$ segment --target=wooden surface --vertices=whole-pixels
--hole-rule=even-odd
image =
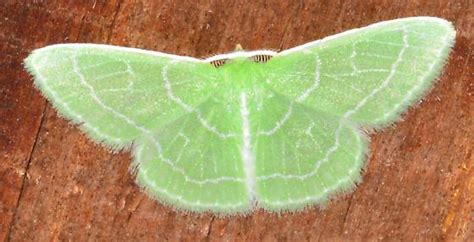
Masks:
[[[163,1],[132,3],[120,0],[101,2],[73,1],[57,4],[44,1],[16,2],[5,0],[0,2],[0,240],[20,241],[85,240],[133,241],[166,240],[262,240],[266,241],[337,240],[474,240],[474,161],[472,155],[473,142],[474,46],[474,5],[473,1],[368,1],[330,1],[270,1],[200,1]],[[387,129],[372,135],[371,153],[362,184],[349,194],[335,199],[325,209],[313,208],[300,213],[269,214],[261,210],[246,217],[217,218],[210,214],[188,214],[177,212],[152,200],[139,190],[128,170],[130,153],[113,154],[92,142],[75,127],[59,116],[32,85],[31,77],[22,69],[22,60],[31,50],[54,43],[75,42],[105,43],[143,48],[184,55],[203,57],[232,50],[238,42],[247,49],[284,49],[345,30],[389,19],[418,15],[438,16],[452,21],[457,29],[456,45],[441,79],[421,104],[406,113],[404,120]]]

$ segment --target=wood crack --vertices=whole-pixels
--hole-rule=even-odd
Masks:
[[[118,14],[120,11],[121,6],[123,2],[123,0],[120,0],[117,4],[115,9],[112,21],[110,28],[110,31],[108,35],[106,43],[109,44],[112,37],[114,27],[116,23],[116,21]]]
[[[291,21],[286,21],[285,25],[283,29],[283,33],[279,42],[280,42],[279,49],[280,51],[283,50],[286,35],[288,32],[288,31],[290,24]],[[295,19],[301,11],[302,7],[303,9],[304,1],[300,1],[300,2],[297,7],[295,11],[293,17],[292,15],[292,19]]]
[[[44,105],[40,118],[40,122],[34,137],[34,141],[30,151],[28,155],[26,166],[23,174],[21,186],[19,195],[18,196],[17,202],[14,209],[13,218],[10,222],[10,223],[7,234],[7,241],[11,241],[11,237],[12,227],[14,226],[15,222],[17,219],[17,215],[18,209],[20,205],[20,201],[26,188],[25,184],[28,176],[28,172],[31,164],[32,156],[36,148],[36,146],[38,142],[39,135],[41,131],[44,121],[45,114],[47,109],[47,104],[45,100],[43,104]]]
[[[354,193],[350,195],[349,203],[346,211],[344,217],[342,225],[340,232],[341,235],[344,235],[344,229],[346,225],[347,220],[349,216],[350,211],[353,199],[354,199],[355,193]]]
[[[210,241],[211,232],[212,230],[212,226],[214,222],[216,217],[214,216],[212,216],[210,221],[208,225],[207,232],[204,240],[206,241]]]

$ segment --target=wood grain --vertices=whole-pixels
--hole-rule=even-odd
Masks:
[[[149,1],[136,2],[118,1],[7,1],[0,2],[0,240],[27,241],[76,240],[143,241],[247,240],[251,241],[404,240],[474,240],[474,160],[472,156],[473,136],[474,56],[474,5],[472,1],[341,1]],[[207,214],[188,214],[174,211],[152,200],[139,190],[128,170],[131,155],[127,152],[113,154],[90,141],[79,129],[60,117],[32,85],[31,77],[23,70],[22,61],[32,49],[55,43],[74,42],[104,43],[150,49],[164,52],[202,57],[233,50],[238,42],[247,49],[284,49],[345,30],[389,19],[421,15],[444,17],[453,22],[457,30],[456,45],[445,70],[436,86],[422,102],[404,115],[404,120],[381,132],[372,134],[371,153],[362,184],[351,193],[338,197],[324,208],[313,208],[300,213],[269,214],[261,210],[246,217],[239,216],[220,218]]]

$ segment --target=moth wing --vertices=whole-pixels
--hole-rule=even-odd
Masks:
[[[104,143],[113,148],[122,148],[132,143],[138,136],[150,133],[151,129],[159,127],[189,112],[195,107],[212,95],[212,87],[207,84],[217,77],[212,74],[213,66],[192,57],[184,57],[130,48],[91,44],[58,44],[35,50],[25,61],[25,65],[34,78],[34,83],[48,99],[60,114],[78,124],[95,141]]]
[[[299,102],[321,111],[346,118],[361,124],[374,127],[383,126],[393,121],[415,101],[419,99],[432,85],[434,80],[439,74],[453,44],[455,36],[455,32],[451,23],[443,19],[428,17],[414,17],[383,22],[371,25],[367,27],[352,30],[280,52],[267,63],[267,71],[264,75],[270,88],[292,100]]]

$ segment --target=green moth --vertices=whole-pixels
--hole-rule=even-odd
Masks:
[[[320,205],[336,194],[350,190],[360,181],[368,150],[368,140],[363,131],[382,128],[396,121],[403,112],[429,89],[440,72],[454,42],[455,34],[452,24],[445,20],[432,17],[413,17],[382,22],[332,36],[279,52],[266,50],[248,51],[238,50],[204,59],[167,54],[137,49],[94,44],[57,44],[35,50],[25,61],[27,70],[34,76],[35,84],[58,111],[62,115],[81,127],[88,136],[114,150],[128,148],[132,150],[138,184],[152,197],[175,208],[191,211],[209,211],[221,214],[245,213],[257,208],[273,211],[297,210],[313,205]]]

